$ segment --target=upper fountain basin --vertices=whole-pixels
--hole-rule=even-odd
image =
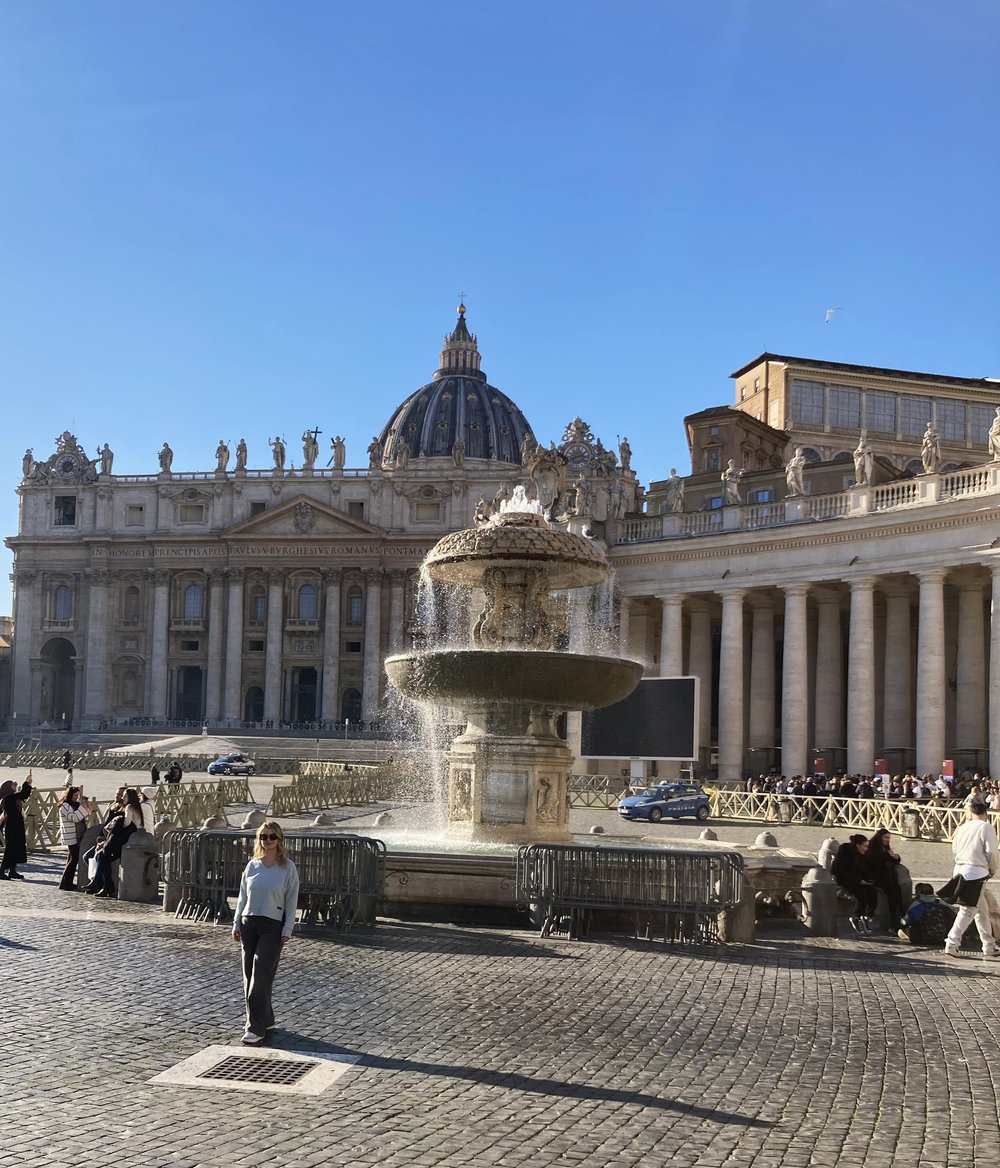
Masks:
[[[466,711],[501,704],[548,708],[552,710],[585,710],[612,704],[629,696],[642,676],[643,666],[638,662],[611,657],[546,651],[500,651],[465,649],[402,654],[385,659],[385,670],[394,686],[411,699],[455,706]]]
[[[425,559],[425,567],[433,579],[452,584],[479,585],[488,569],[502,567],[521,568],[542,566],[549,589],[579,588],[596,584],[607,578],[609,567],[605,555],[597,544],[583,537],[551,528],[541,515],[529,512],[507,512],[492,516],[488,523],[449,534],[438,542]]]

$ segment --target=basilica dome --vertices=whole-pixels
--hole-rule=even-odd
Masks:
[[[526,435],[532,435],[531,427],[516,404],[502,392],[489,384],[481,368],[476,336],[468,331],[465,320],[465,304],[460,304],[455,330],[446,336],[440,366],[430,382],[412,393],[394,412],[379,437],[384,465],[399,465],[412,459],[453,458],[487,459],[508,464],[520,464],[522,443]]]

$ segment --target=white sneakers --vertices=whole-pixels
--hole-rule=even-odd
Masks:
[[[263,1036],[257,1034],[249,1030],[247,1030],[243,1035],[241,1041],[244,1045],[257,1045],[263,1042]]]

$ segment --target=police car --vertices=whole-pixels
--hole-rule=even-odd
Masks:
[[[708,797],[697,783],[666,783],[647,788],[638,794],[626,797],[619,802],[618,813],[623,818],[633,820],[646,820],[656,823],[665,817],[672,818],[691,816],[703,821],[710,817],[710,807]]]

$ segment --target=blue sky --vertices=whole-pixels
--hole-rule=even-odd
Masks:
[[[512,396],[545,442],[580,414],[608,444],[627,433],[643,482],[689,466],[680,420],[686,412],[733,400],[729,373],[763,350],[969,376],[1000,376],[997,212],[1000,10],[993,2],[769,0],[676,4],[661,0],[333,3],[37,0],[0,5],[0,315],[0,381],[4,396],[6,469],[0,472],[0,532],[15,534],[21,455],[27,445],[44,458],[67,427],[91,453],[108,440],[118,473],[152,473],[164,439],[175,449],[174,470],[211,469],[217,440],[247,436],[251,465],[268,465],[266,438],[281,431],[291,446],[307,425],[347,436],[348,465],[363,465],[365,446],[401,400],[431,376],[462,289],[490,380]],[[2,553],[0,612],[9,612],[9,552]],[[826,307],[844,309],[825,325]]]

